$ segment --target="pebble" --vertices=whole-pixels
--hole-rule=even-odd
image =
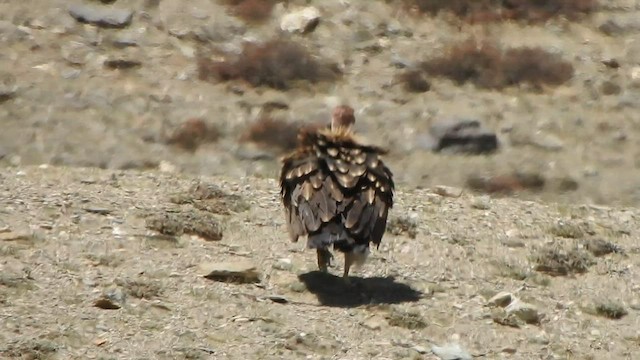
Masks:
[[[126,9],[122,9],[103,6],[79,4],[74,4],[69,7],[69,14],[75,19],[80,22],[93,24],[101,27],[112,28],[122,28],[127,26],[131,23],[133,15],[133,11]]]
[[[384,318],[377,316],[373,316],[368,319],[362,322],[361,325],[366,328],[372,330],[379,330],[386,324],[386,320]]]
[[[490,197],[485,195],[481,196],[479,196],[474,198],[471,203],[471,207],[475,209],[482,210],[488,210],[490,207]]]

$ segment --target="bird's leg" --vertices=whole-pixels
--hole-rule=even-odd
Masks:
[[[345,283],[350,284],[349,273],[351,267],[354,262],[354,257],[352,252],[350,251],[344,253],[345,259],[344,271],[343,275],[343,279]]]
[[[327,268],[330,264],[330,263],[332,256],[330,252],[325,248],[321,248],[317,249],[317,261],[319,270],[326,273],[328,271]]]

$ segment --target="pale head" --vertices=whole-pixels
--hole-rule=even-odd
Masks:
[[[336,131],[340,130],[350,132],[355,122],[354,109],[347,105],[340,105],[335,107],[332,114],[331,127],[331,131]]]

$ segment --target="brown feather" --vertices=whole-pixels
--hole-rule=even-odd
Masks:
[[[388,212],[393,205],[393,196],[394,186],[392,173],[384,164],[380,157],[387,150],[373,146],[362,145],[353,135],[349,127],[338,127],[334,129],[304,129],[300,132],[298,149],[283,158],[280,178],[281,196],[291,240],[296,241],[301,236],[317,234],[324,231],[336,231],[336,225],[343,226],[351,240],[358,244],[374,243],[379,244],[385,232]]]

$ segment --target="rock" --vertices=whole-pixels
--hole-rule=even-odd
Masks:
[[[487,301],[487,305],[490,306],[495,306],[504,307],[510,304],[515,298],[511,293],[507,292],[500,292]]]
[[[69,7],[69,14],[75,19],[80,22],[93,24],[99,26],[109,28],[122,28],[128,26],[131,22],[133,15],[133,11],[126,9],[122,9],[110,7],[80,4],[74,4]]]
[[[94,302],[94,306],[103,309],[112,310],[116,310],[122,308],[126,300],[126,295],[122,289],[118,288],[114,288],[109,290],[105,292]]]
[[[525,322],[531,324],[539,324],[541,319],[540,315],[538,311],[535,306],[526,303],[519,300],[520,299],[514,299],[505,309],[508,315],[514,315]]]
[[[199,269],[202,276],[215,281],[241,283],[254,283],[260,281],[260,274],[257,270],[256,266],[250,262],[245,260],[238,261],[234,261],[214,263],[205,263],[200,265]]]
[[[130,69],[142,66],[142,62],[138,60],[125,58],[116,57],[114,58],[106,59],[103,64],[106,68],[113,69]]]
[[[493,152],[497,150],[499,146],[497,135],[493,132],[487,129],[478,120],[466,120],[454,120],[440,121],[433,124],[430,129],[431,145],[433,151],[438,152],[445,150],[456,153],[479,154],[484,154]]]
[[[490,204],[491,200],[488,196],[477,196],[472,200],[471,205],[472,208],[480,210],[487,210],[490,208]]]
[[[411,348],[420,354],[424,354],[428,353],[429,350],[425,347],[418,345],[414,346]]]
[[[463,189],[458,188],[449,186],[439,185],[440,186],[436,186],[433,190],[433,193],[445,197],[452,197],[456,198],[461,196],[463,192]]]
[[[551,151],[561,151],[564,147],[564,142],[558,137],[552,134],[548,134],[537,132],[531,137],[530,144],[541,149]]]
[[[362,326],[368,329],[373,330],[379,330],[386,324],[386,320],[384,318],[377,316],[374,315],[361,323]]]
[[[473,359],[472,355],[465,350],[457,343],[451,344],[446,344],[442,346],[438,346],[434,345],[431,347],[431,351],[442,360],[471,360]]]
[[[290,271],[293,267],[291,259],[285,258],[280,258],[282,259],[278,259],[278,260],[273,266],[274,269],[286,271]]]
[[[84,65],[88,60],[94,53],[94,50],[89,46],[83,43],[75,41],[71,41],[61,47],[61,54],[64,59],[68,62],[73,65]]]
[[[607,96],[612,95],[616,95],[621,93],[622,89],[620,85],[610,80],[609,80],[602,82],[600,89],[602,94]]]
[[[308,33],[314,31],[320,20],[320,13],[317,8],[310,6],[297,11],[286,14],[283,16],[280,22],[280,26],[281,30],[292,33]]]

